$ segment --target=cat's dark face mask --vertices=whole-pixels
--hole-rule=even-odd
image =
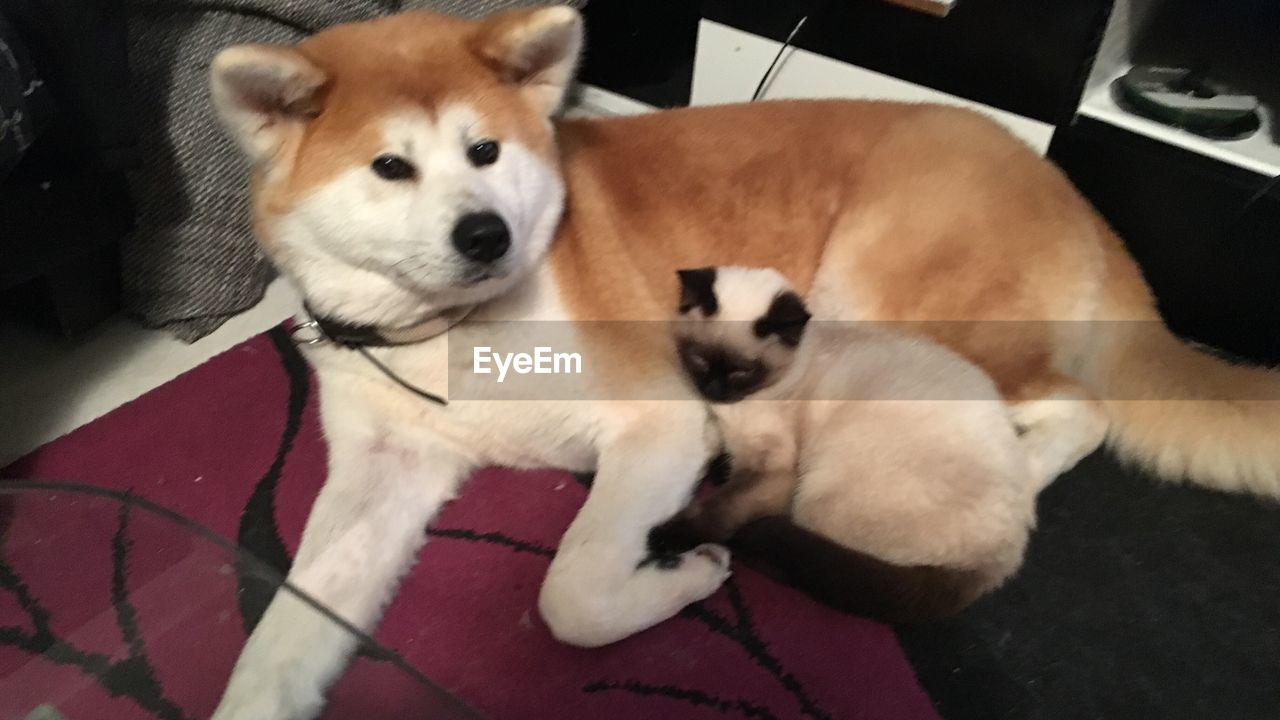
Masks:
[[[678,349],[681,364],[686,374],[700,394],[709,401],[719,403],[734,403],[765,386],[770,378],[770,370],[761,360],[744,357],[722,346],[709,345],[686,339],[679,342]]]

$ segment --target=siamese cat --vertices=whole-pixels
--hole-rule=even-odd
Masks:
[[[979,368],[948,349],[926,339],[870,327],[807,325],[811,314],[788,282],[773,269],[721,267],[679,271],[681,301],[674,328],[678,356],[692,384],[712,403],[729,459],[729,481],[707,500],[695,502],[651,536],[655,546],[729,540],[746,556],[783,580],[835,607],[891,622],[924,621],[956,613],[1006,580],[1020,567],[1035,517],[1035,497],[1043,485],[1097,446],[1103,438],[1051,464],[1032,457],[993,381]]]

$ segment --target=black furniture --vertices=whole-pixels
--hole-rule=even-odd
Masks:
[[[1121,235],[1157,296],[1163,317],[1177,334],[1258,364],[1280,364],[1280,293],[1275,289],[1280,257],[1280,184],[1269,177],[1082,116],[1056,132],[1048,154]]]
[[[1193,0],[1117,0],[1076,117],[1057,128],[1049,154],[1118,231],[1154,289],[1167,322],[1179,334],[1260,364],[1280,364],[1280,295],[1274,286],[1280,259],[1280,101],[1280,4],[1258,0],[1211,4]],[[1210,139],[1124,111],[1111,88],[1112,81],[1135,66],[1192,68],[1259,98],[1265,116],[1262,129],[1240,140]]]
[[[39,131],[12,166],[0,175],[0,297],[7,314],[46,321],[65,334],[79,333],[114,312],[119,306],[118,242],[132,226],[134,214],[123,172],[136,161],[136,136],[130,109],[126,44],[125,10],[123,0],[82,0],[52,3],[41,0],[0,0],[0,15],[21,48],[38,82],[35,87],[48,98],[37,108]]]

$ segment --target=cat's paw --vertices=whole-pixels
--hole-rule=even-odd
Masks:
[[[702,557],[710,562],[727,570],[731,562],[731,551],[725,546],[713,543],[705,543],[693,549],[691,553],[696,556]]]
[[[678,566],[683,555],[713,540],[708,534],[708,530],[699,519],[699,513],[686,511],[651,529],[648,538],[648,547],[649,555],[642,564],[652,563],[660,567],[673,568]]]
[[[674,613],[686,605],[703,599],[715,592],[730,575],[731,553],[727,547],[712,543],[704,543],[678,555],[664,557],[662,562],[654,562],[637,570],[637,584],[652,594],[655,607],[666,607],[668,612]]]

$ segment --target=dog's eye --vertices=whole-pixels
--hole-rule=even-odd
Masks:
[[[404,158],[396,155],[384,154],[374,159],[371,165],[372,170],[380,177],[389,181],[396,181],[412,179],[416,176],[416,169],[412,163]]]
[[[500,146],[498,141],[489,139],[491,140],[483,140],[470,146],[467,151],[467,156],[472,165],[476,167],[481,167],[493,164],[498,159],[500,151]]]

